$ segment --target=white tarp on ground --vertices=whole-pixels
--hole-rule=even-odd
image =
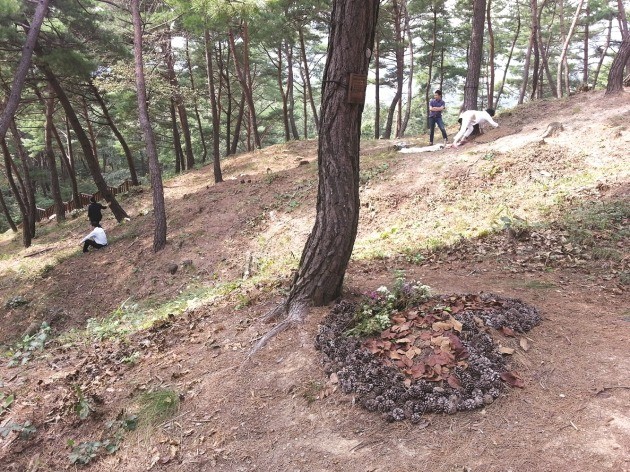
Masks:
[[[417,147],[413,147],[403,148],[399,150],[399,152],[404,153],[414,153],[429,152],[438,151],[444,148],[444,144],[436,144],[431,146]]]

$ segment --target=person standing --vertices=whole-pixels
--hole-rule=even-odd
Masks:
[[[97,249],[99,249],[108,245],[107,237],[104,230],[99,224],[95,222],[91,222],[93,229],[90,233],[83,238],[80,243],[83,244],[83,252],[87,254],[89,246]]]
[[[107,206],[104,206],[97,202],[93,195],[90,199],[90,203],[88,206],[88,218],[91,223],[96,223],[96,226],[100,225],[100,221],[102,220],[102,215],[101,210],[108,208]]]
[[[443,124],[442,113],[445,109],[445,103],[442,98],[442,91],[438,89],[434,93],[434,98],[429,101],[429,118],[430,140],[430,145],[433,145],[434,141],[434,134],[436,123],[442,134],[444,140],[444,144],[447,144],[448,140],[444,122]]]

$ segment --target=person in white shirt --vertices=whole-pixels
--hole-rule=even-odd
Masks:
[[[96,222],[92,222],[93,230],[86,236],[81,240],[81,244],[83,244],[83,252],[87,253],[90,246],[96,249],[99,249],[108,245],[107,238],[105,232],[101,226]]]
[[[453,142],[454,146],[457,146],[463,142],[473,131],[475,125],[480,125],[487,123],[495,127],[495,128],[499,126],[492,118],[496,111],[492,109],[487,109],[486,111],[468,110],[461,113],[459,121],[461,122],[461,127],[459,131],[456,135]]]

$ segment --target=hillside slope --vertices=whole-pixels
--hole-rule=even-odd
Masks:
[[[508,390],[499,400],[482,410],[450,416],[428,415],[422,428],[405,422],[390,424],[358,407],[351,395],[343,395],[323,373],[320,354],[312,347],[318,324],[331,307],[313,309],[304,326],[282,334],[250,362],[245,362],[250,345],[270,327],[256,320],[282,299],[313,221],[317,182],[315,141],[288,143],[225,161],[226,183],[213,185],[211,165],[165,182],[169,231],[167,249],[153,255],[150,191],[137,192],[122,201],[132,220],[118,226],[108,212],[104,225],[112,242],[108,248],[83,256],[77,243],[88,230],[84,215],[58,226],[52,221],[38,229],[39,235],[31,249],[20,248],[18,239],[7,233],[0,241],[1,342],[7,349],[46,320],[54,333],[45,350],[17,368],[0,365],[0,393],[16,395],[9,408],[0,410],[0,427],[30,421],[37,430],[26,440],[15,431],[0,439],[0,463],[8,470],[65,470],[69,465],[70,443],[91,442],[98,455],[85,470],[264,470],[343,470],[520,471],[630,470],[629,360],[630,316],[627,291],[630,206],[630,95],[609,99],[595,92],[560,100],[536,102],[498,115],[499,126],[460,148],[420,154],[399,154],[388,141],[363,141],[361,161],[361,217],[355,249],[345,282],[348,298],[390,284],[399,271],[432,287],[437,294],[491,292],[524,300],[542,311],[544,323],[529,333],[526,352],[513,337],[501,341],[517,350],[512,360],[527,382],[524,389]],[[180,403],[175,415],[121,434],[114,421],[140,409],[145,391],[174,392]],[[117,436],[117,451],[109,456],[93,443]],[[543,139],[549,123],[561,123],[562,131]],[[77,405],[88,417],[79,419]]]

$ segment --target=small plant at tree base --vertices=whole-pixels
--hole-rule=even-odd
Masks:
[[[175,391],[164,389],[145,393],[140,396],[138,400],[140,408],[138,415],[143,422],[152,425],[157,425],[171,417],[176,413],[179,407],[179,396]]]
[[[8,367],[14,367],[26,364],[31,358],[34,351],[42,351],[49,336],[51,329],[47,322],[43,322],[38,332],[32,335],[25,335],[22,340],[17,343],[16,348],[8,364]]]
[[[14,401],[15,398],[13,394],[9,395],[5,395],[4,393],[0,392],[0,417],[8,410]],[[0,386],[2,386],[1,383]]]
[[[430,288],[417,281],[406,281],[403,275],[399,273],[391,291],[385,286],[379,287],[376,291],[368,293],[356,311],[354,318],[354,326],[345,333],[349,336],[366,337],[382,331],[390,327],[392,315],[411,306],[417,305],[427,300],[430,295]]]
[[[74,410],[81,420],[86,419],[94,409],[87,400],[84,395],[79,385],[75,385],[75,393],[77,397],[77,401],[74,406]]]
[[[18,432],[21,439],[29,439],[36,431],[36,429],[29,420],[22,424],[10,422],[0,428],[0,437],[5,438],[13,431]]]
[[[68,443],[72,448],[69,458],[71,463],[85,465],[89,463],[99,455],[103,451],[112,455],[119,447],[119,443],[111,439],[107,439],[102,441],[82,442],[75,446],[74,440],[70,440]]]

